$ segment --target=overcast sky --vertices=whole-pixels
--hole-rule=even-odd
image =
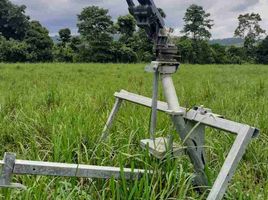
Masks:
[[[175,28],[178,33],[183,28],[183,18],[186,9],[189,5],[194,3],[203,6],[207,12],[211,13],[211,17],[214,21],[215,25],[212,31],[212,38],[221,38],[232,37],[234,31],[238,24],[237,19],[238,15],[242,13],[253,12],[257,12],[261,14],[263,20],[262,25],[268,32],[268,0],[155,0],[156,6],[163,8],[167,15],[166,24],[170,27]],[[69,27],[75,34],[77,31],[76,26],[77,18],[77,14],[79,14],[84,7],[88,6],[95,5],[109,9],[109,13],[115,20],[119,15],[123,15],[128,13],[126,1],[124,0],[10,0],[17,4],[23,4],[27,6],[27,13],[32,19],[39,20],[43,25],[49,29],[51,35],[56,35],[59,29]]]

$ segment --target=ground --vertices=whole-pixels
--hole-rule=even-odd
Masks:
[[[1,156],[6,152],[17,152],[17,159],[26,159],[73,163],[79,163],[155,169],[155,175],[136,181],[97,180],[68,178],[21,176],[15,176],[13,180],[22,183],[28,187],[26,191],[10,190],[1,190],[0,195],[5,199],[103,199],[203,199],[205,194],[198,194],[190,183],[193,176],[193,169],[186,156],[176,160],[168,159],[162,163],[149,157],[139,146],[139,140],[149,137],[148,130],[150,113],[148,109],[130,104],[125,104],[119,114],[108,141],[104,143],[98,142],[103,127],[114,102],[113,92],[123,89],[147,96],[151,96],[152,74],[144,73],[144,64],[129,65],[125,64],[0,64],[0,133]],[[268,199],[268,103],[268,67],[260,65],[182,65],[181,69],[174,77],[174,81],[180,100],[181,105],[190,108],[196,105],[203,105],[230,119],[260,128],[261,134],[258,139],[252,141],[228,189],[226,199]],[[232,135],[207,128],[206,147],[210,179],[214,180],[234,139]],[[173,130],[168,116],[160,114],[158,126],[159,135],[173,134],[179,142],[178,137]],[[160,176],[161,170],[166,172],[166,176]],[[164,94],[160,91],[160,100]]]

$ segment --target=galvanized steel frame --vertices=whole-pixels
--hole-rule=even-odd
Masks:
[[[175,125],[178,124],[177,129],[179,128],[183,133],[184,135],[198,123],[199,127],[191,133],[191,138],[195,137],[198,142],[196,151],[192,152],[193,144],[185,143],[188,148],[188,153],[194,166],[197,176],[197,185],[206,184],[206,180],[204,172],[204,161],[200,162],[200,158],[204,157],[203,143],[204,145],[204,130],[205,126],[211,127],[217,129],[233,134],[237,136],[219,173],[207,198],[207,200],[218,200],[222,199],[226,191],[230,181],[233,176],[238,165],[244,154],[247,147],[251,140],[259,135],[259,129],[240,123],[225,119],[221,116],[204,109],[203,108],[186,110],[188,109],[181,107],[177,108],[175,105],[176,110],[172,109],[168,103],[159,101],[157,103],[157,110],[164,112],[172,116]],[[117,100],[130,102],[136,104],[151,108],[152,106],[152,99],[123,90],[114,94]],[[115,110],[113,110],[106,124],[112,124],[119,109]],[[181,124],[177,123],[176,117],[182,117],[186,122],[184,130],[181,128]],[[108,132],[106,128],[106,136]],[[170,95],[168,93],[164,96]],[[185,140],[190,142],[190,140]]]

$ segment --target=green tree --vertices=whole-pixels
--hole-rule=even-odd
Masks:
[[[262,29],[259,23],[259,22],[263,21],[262,20],[260,15],[255,13],[251,13],[251,14],[248,13],[244,15],[239,15],[238,19],[239,23],[239,24],[234,33],[235,37],[239,37],[245,39],[244,46],[246,48],[248,56],[250,56],[253,60],[255,57],[255,52],[256,48],[255,45],[258,40],[265,34],[265,30]]]
[[[191,37],[195,40],[200,39],[208,39],[211,37],[211,33],[209,31],[213,26],[213,20],[209,19],[210,15],[208,12],[207,14],[203,8],[203,7],[193,4],[187,9],[187,10],[183,19],[184,19],[185,24],[182,32],[186,34],[186,36],[190,36]]]
[[[129,38],[128,47],[130,48],[137,54],[139,63],[140,62],[150,62],[153,58],[153,43],[148,37],[145,31],[146,30],[140,29],[138,31],[134,33],[133,37]]]
[[[112,35],[114,32],[113,22],[111,18],[108,14],[108,10],[95,6],[91,6],[83,9],[80,15],[78,15],[78,30],[86,44],[84,50],[85,50],[83,55],[87,57],[84,60],[95,62],[108,62],[112,60],[111,49],[113,40]]]
[[[70,43],[74,42],[72,40],[71,31],[69,28],[65,28],[60,30],[59,29],[59,33],[60,39],[59,38],[60,43],[56,45],[54,45],[53,51],[53,55],[54,61],[61,62],[74,62],[75,53],[73,48],[77,48]]]
[[[122,34],[124,36],[129,37],[133,36],[134,33],[136,29],[136,21],[132,15],[129,14],[124,16],[119,16],[117,20],[116,27],[120,34]]]
[[[25,15],[25,12],[26,6],[18,6],[13,4],[8,0],[0,0],[0,32],[4,37],[8,39],[12,38],[18,40],[23,40],[23,39],[28,28],[29,21],[29,17]]]
[[[25,42],[28,46],[28,53],[29,53],[28,57],[29,61],[34,62],[48,62],[53,60],[52,47],[53,49],[53,42],[51,38],[49,37],[49,33],[47,29],[42,26],[38,21],[31,21],[30,24],[29,28],[27,32],[24,40]]]
[[[28,47],[26,43],[12,39],[7,40],[7,39],[2,36],[0,36],[0,62],[26,62],[27,60],[27,53],[28,55],[27,49]]]
[[[258,62],[264,64],[268,64],[268,35],[260,44],[258,47],[257,52],[257,56]]]
[[[225,64],[229,62],[227,57],[226,48],[226,47],[219,44],[214,44],[210,45],[210,47],[212,50],[214,62],[218,64]]]
[[[59,30],[59,34],[60,40],[63,44],[64,45],[65,45],[70,42],[72,36],[71,35],[71,30],[69,28],[66,28]]]
[[[194,58],[193,54],[194,52],[193,45],[193,41],[190,39],[186,37],[181,37],[176,40],[176,45],[178,48],[178,52],[181,59],[181,62],[186,63],[192,63],[194,62]]]
[[[194,40],[185,36],[181,37],[176,39],[176,46],[178,47],[179,51],[179,56],[181,57],[181,61],[185,63],[200,64],[209,64],[214,63],[223,64],[227,62],[227,58],[226,54],[225,47],[218,44],[213,45],[209,45],[208,41],[206,40]]]
[[[79,47],[82,43],[80,36],[74,36],[71,38],[70,45],[71,49],[75,52],[78,52],[79,51]]]
[[[227,53],[228,59],[230,62],[230,63],[237,64],[241,64],[245,61],[247,60],[246,51],[245,53],[245,48],[241,47],[231,46],[227,49]]]
[[[122,45],[122,44],[118,42],[115,42],[113,43],[112,52],[114,56],[113,62],[129,63],[133,63],[137,62],[138,58],[136,53],[130,48],[125,45]]]
[[[55,45],[53,49],[53,55],[54,61],[59,62],[74,62],[74,53],[71,47],[67,46],[57,45]]]
[[[197,42],[192,43],[194,44],[195,55],[197,60],[196,59],[195,63],[202,64],[211,64],[216,62],[214,58],[213,51],[213,50],[210,46],[206,40],[201,40]]]

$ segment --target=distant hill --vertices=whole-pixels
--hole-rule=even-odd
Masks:
[[[209,41],[210,44],[219,44],[225,46],[243,46],[244,40],[240,38],[225,38],[223,39],[214,39]]]

